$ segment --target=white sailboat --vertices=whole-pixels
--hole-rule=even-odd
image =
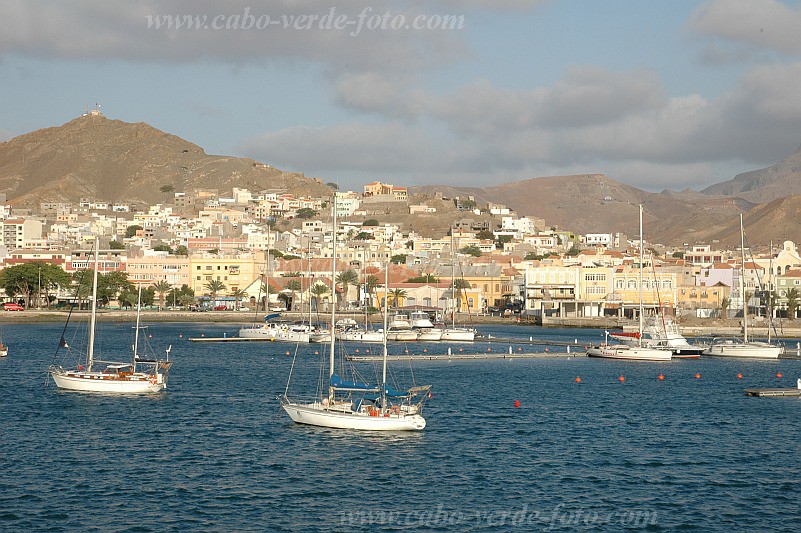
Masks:
[[[643,317],[644,311],[642,297],[643,269],[643,208],[640,204],[639,209],[640,248],[639,253],[639,320],[638,335],[636,335],[636,344],[605,344],[599,347],[594,347],[587,352],[588,356],[601,358],[640,361],[670,361],[672,357],[671,351],[647,346],[642,343],[644,321]]]
[[[131,362],[115,362],[95,360],[94,353],[95,343],[98,271],[98,238],[95,241],[92,304],[91,311],[89,337],[85,365],[80,365],[74,370],[69,370],[55,364],[50,366],[49,375],[59,389],[74,391],[125,394],[153,393],[166,389],[168,371],[172,363],[169,359],[171,346],[166,349],[166,360],[140,358],[139,349],[139,331],[144,328],[140,325],[141,295],[141,285],[139,289],[139,301],[137,307],[136,331]],[[94,365],[102,362],[107,366],[101,371],[94,370]],[[62,335],[59,348],[70,349]]]
[[[740,213],[741,251],[741,259],[742,263],[740,291],[743,302],[743,339],[727,338],[716,338],[703,353],[709,356],[731,357],[764,359],[777,359],[784,350],[784,346],[763,342],[749,341],[748,334],[748,320],[747,297],[745,287],[745,247],[743,221],[743,217]]]
[[[387,359],[386,334],[383,340],[383,363],[381,384],[373,385],[355,380],[351,381],[342,379],[335,371],[336,335],[332,327],[330,339],[329,370],[327,392],[321,389],[320,396],[307,401],[290,399],[288,395],[290,381],[288,380],[284,394],[279,397],[282,408],[294,422],[320,427],[374,431],[397,431],[422,430],[427,423],[421,414],[423,405],[430,391],[430,386],[414,387],[402,392],[395,391],[387,385]],[[336,266],[336,205],[334,202],[334,236],[333,273]],[[331,323],[335,324],[336,305],[331,308]],[[385,313],[383,331],[387,331],[387,317]]]
[[[451,300],[452,304],[451,309],[451,325],[443,328],[440,338],[441,341],[458,342],[474,342],[477,331],[473,328],[456,326],[455,320],[456,308],[456,301],[461,302],[460,298],[456,297],[455,271],[456,263],[455,249],[453,243],[453,228],[451,228],[451,254],[452,258],[451,273]]]

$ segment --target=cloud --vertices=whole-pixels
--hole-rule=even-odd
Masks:
[[[407,71],[439,65],[458,59],[467,53],[463,28],[445,29],[413,29],[417,16],[427,23],[434,21],[447,26],[449,14],[421,7],[414,11],[384,3],[379,7],[363,2],[350,2],[334,6],[323,6],[312,0],[291,1],[239,0],[223,3],[206,0],[194,2],[175,0],[163,2],[110,2],[95,0],[69,3],[43,0],[13,1],[0,4],[0,53],[45,58],[53,58],[175,62],[215,61],[236,64],[290,63],[296,61],[319,64],[334,73],[345,71]]]
[[[801,41],[798,37],[798,30],[801,25],[801,8],[793,8],[775,0],[710,0],[694,10],[688,22],[689,28],[697,34],[713,38],[720,38],[733,45],[743,45],[771,50],[790,56],[801,56]],[[718,58],[736,56],[742,57],[742,52],[726,52],[718,45],[707,50],[707,58]]]
[[[652,190],[705,185],[720,180],[718,168],[733,168],[735,163],[764,167],[790,154],[799,143],[797,126],[801,120],[801,103],[794,88],[801,86],[801,63],[786,65],[759,66],[744,74],[730,92],[711,100],[696,94],[668,98],[656,74],[642,69],[618,73],[595,68],[569,69],[564,78],[550,87],[534,87],[527,90],[508,90],[483,79],[442,95],[431,94],[391,78],[369,75],[344,78],[336,87],[338,101],[347,108],[370,112],[370,120],[320,128],[294,128],[266,134],[246,144],[247,154],[293,168],[355,176],[392,172],[408,183],[431,183],[431,177],[438,177],[441,183],[484,185],[499,178],[508,181],[546,175],[592,172],[600,172]]]

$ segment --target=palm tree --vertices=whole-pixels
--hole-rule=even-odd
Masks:
[[[293,279],[288,281],[285,287],[286,289],[291,291],[292,295],[290,304],[292,308],[296,308],[295,299],[295,292],[302,290],[302,286],[300,281],[296,279]],[[287,307],[287,308],[290,311],[294,310],[288,307]]]
[[[342,272],[336,277],[336,281],[342,285],[343,289],[344,299],[347,300],[348,290],[349,285],[358,283],[358,276],[354,270],[349,269]]]
[[[160,305],[159,309],[163,308],[165,304],[165,296],[172,288],[170,284],[166,280],[162,280],[152,285],[153,289],[159,296],[159,301]]]
[[[322,283],[315,283],[312,287],[310,291],[315,303],[315,308],[318,315],[317,321],[319,322],[320,301],[321,297],[331,292],[329,287]]]
[[[790,288],[786,294],[787,303],[788,315],[789,320],[794,320],[796,316],[796,311],[798,308],[800,303],[799,299],[801,299],[801,294],[798,289],[794,288]]]
[[[375,289],[379,284],[378,278],[374,275],[368,275],[365,280],[365,287],[367,292],[368,300],[372,303],[372,295]]]
[[[406,297],[406,291],[401,288],[397,288],[390,291],[389,295],[391,299],[392,306],[397,309],[399,301]]]
[[[726,318],[728,318],[728,309],[731,305],[731,301],[729,297],[725,297],[721,300],[720,304],[721,310],[721,317],[725,319]]]
[[[235,310],[239,311],[240,303],[240,299],[248,296],[247,292],[242,289],[237,288],[230,293],[234,299],[235,305]]]
[[[210,280],[203,286],[210,291],[212,302],[216,300],[217,293],[226,290],[226,285],[222,281],[218,280]]]

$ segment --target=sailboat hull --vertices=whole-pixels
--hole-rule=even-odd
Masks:
[[[348,429],[368,431],[416,431],[424,429],[426,424],[425,419],[418,414],[408,415],[371,416],[365,413],[337,411],[325,409],[321,404],[298,404],[286,401],[282,406],[291,419],[297,423],[321,427],[340,429]]]
[[[733,342],[714,344],[710,345],[703,353],[708,356],[732,357],[739,358],[764,359],[778,359],[782,351],[782,347],[767,344],[757,343],[737,343]]]
[[[129,394],[156,393],[166,389],[166,383],[161,375],[154,376],[138,373],[128,376],[124,379],[106,376],[99,372],[87,372],[51,371],[51,376],[59,389],[72,391],[110,393]]]
[[[612,359],[638,361],[671,361],[672,355],[670,351],[641,347],[635,347],[624,345],[609,345],[595,348],[588,350],[587,355],[593,357]]]
[[[451,328],[445,328],[442,332],[440,341],[461,342],[471,342],[475,340],[475,330],[464,328],[453,327]]]

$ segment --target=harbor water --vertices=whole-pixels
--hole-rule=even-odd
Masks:
[[[794,387],[801,374],[801,361],[674,360],[668,363],[621,362],[571,356],[543,358],[393,363],[392,377],[434,386],[424,412],[428,426],[421,432],[381,434],[316,428],[293,424],[280,408],[275,396],[283,391],[294,360],[292,392],[315,393],[325,346],[269,343],[191,343],[189,337],[233,337],[238,328],[230,324],[155,324],[147,330],[155,347],[172,345],[169,390],[152,396],[126,397],[60,392],[44,380],[63,327],[57,324],[8,325],[2,331],[11,353],[0,361],[0,472],[0,531],[421,531],[595,530],[796,531],[801,520],[801,403],[798,398],[761,399],[744,396],[745,387]],[[547,338],[576,343],[570,355],[604,339],[598,330],[559,330],[514,326],[480,328],[496,337]],[[448,346],[463,353],[543,351],[542,345],[478,341],[471,344],[393,344],[391,353],[444,352]],[[99,351],[130,353],[131,324],[104,324]],[[349,353],[381,349],[348,345]],[[368,364],[363,372],[372,380],[376,370]],[[549,353],[566,353],[566,346],[554,346]]]

